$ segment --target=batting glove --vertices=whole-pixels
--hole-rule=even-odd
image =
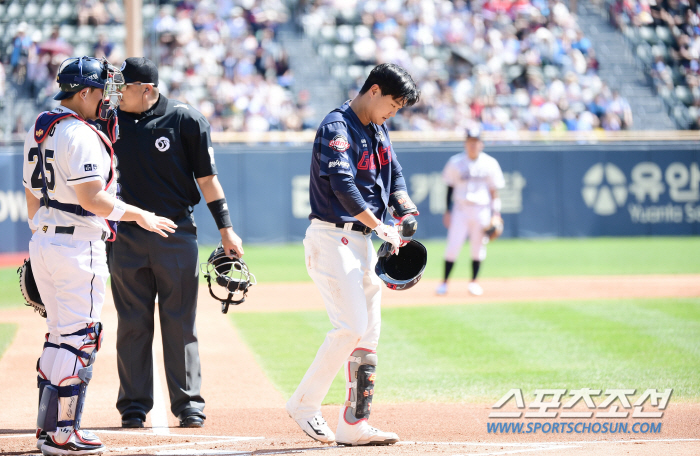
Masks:
[[[374,230],[378,237],[383,240],[390,243],[392,246],[391,254],[398,254],[399,248],[402,244],[402,240],[396,227],[380,223]]]

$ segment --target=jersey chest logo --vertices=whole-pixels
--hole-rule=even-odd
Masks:
[[[170,149],[170,142],[168,138],[166,137],[161,137],[157,139],[155,143],[155,147],[161,152],[164,152]]]

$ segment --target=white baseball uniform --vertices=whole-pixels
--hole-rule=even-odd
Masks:
[[[95,334],[71,335],[76,332],[94,326],[100,319],[108,273],[104,241],[109,230],[104,218],[96,216],[81,216],[41,205],[31,223],[37,228],[28,245],[33,272],[39,293],[46,308],[48,332],[47,343],[39,362],[39,376],[57,387],[80,383],[76,376],[79,370],[87,365],[88,360],[67,348],[61,348],[61,343],[88,354],[96,349]],[[63,203],[78,204],[74,185],[91,181],[100,181],[104,189],[110,172],[111,158],[98,134],[83,122],[72,116],[57,122],[41,146],[49,198]],[[24,140],[23,183],[36,198],[42,199],[42,170],[33,129]],[[51,433],[56,443],[66,442],[70,438],[73,426],[64,426]],[[64,415],[71,406],[67,403],[73,396],[59,399],[59,420],[69,420]],[[61,105],[53,111],[58,113],[73,112]],[[116,183],[111,183],[109,190],[115,194]]]
[[[307,230],[304,242],[307,271],[320,291],[333,328],[327,335],[316,356],[289,402],[295,404],[295,410],[298,415],[312,414],[318,410],[340,368],[346,363],[349,354],[357,347],[375,351],[379,340],[381,317],[380,307],[382,283],[374,271],[377,258],[370,236],[359,232],[339,229],[333,224],[314,219]]]
[[[505,180],[499,164],[494,158],[482,151],[476,160],[471,160],[465,152],[454,155],[448,161],[443,170],[443,180],[448,186],[453,187],[453,206],[450,223],[448,230],[445,260],[452,262],[456,260],[467,237],[469,237],[471,250],[471,259],[483,262],[486,256],[486,245],[488,238],[483,231],[489,226],[491,217],[491,191],[495,189],[501,189],[505,187]]]

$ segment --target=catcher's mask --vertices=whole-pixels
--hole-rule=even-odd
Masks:
[[[404,290],[413,287],[421,278],[427,262],[427,251],[424,245],[415,240],[411,240],[408,244],[400,248],[398,255],[391,255],[391,244],[387,242],[383,243],[379,249],[378,254],[378,260],[375,268],[375,272],[388,288],[395,290]]]
[[[230,304],[237,305],[244,302],[248,289],[253,285],[257,283],[255,276],[249,271],[248,267],[244,261],[237,257],[230,258],[225,254],[223,246],[220,244],[212,253],[206,263],[202,263],[201,267],[204,277],[206,277],[210,293],[212,297],[220,301],[222,306],[222,313],[226,314]],[[212,289],[212,279],[220,286],[224,287],[228,293],[228,297],[224,299],[216,295]],[[233,298],[235,294],[240,294],[240,299],[236,300]]]

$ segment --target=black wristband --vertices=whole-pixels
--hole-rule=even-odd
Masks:
[[[221,198],[221,199],[207,203],[207,205],[216,223],[218,229],[228,228],[232,226],[227,203],[225,198]]]

